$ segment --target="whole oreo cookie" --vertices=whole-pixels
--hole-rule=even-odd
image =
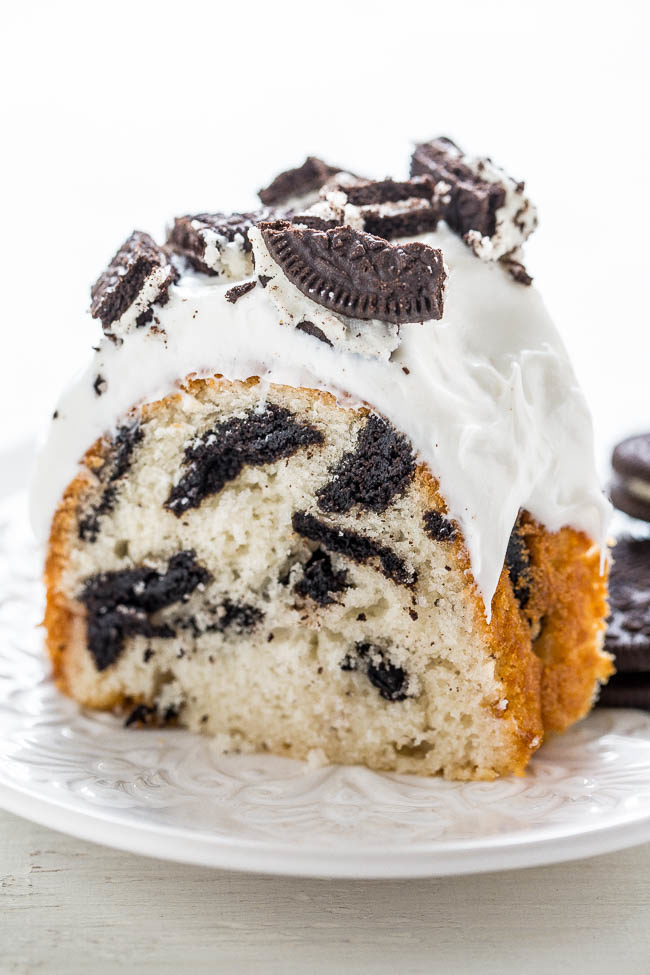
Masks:
[[[632,517],[650,521],[650,433],[627,438],[617,445],[612,454],[612,466],[615,475],[610,488],[610,496],[614,506]]]
[[[441,318],[443,311],[443,293],[446,274],[441,251],[417,241],[400,246],[388,243],[385,239],[348,227],[338,227],[324,231],[295,226],[286,221],[260,223],[260,230],[268,251],[290,282],[311,300],[345,317],[401,324]]]
[[[605,642],[605,649],[614,655],[618,674],[625,672],[650,672],[650,539],[624,538],[619,539],[613,551],[613,563],[609,584],[609,595],[611,611]]]

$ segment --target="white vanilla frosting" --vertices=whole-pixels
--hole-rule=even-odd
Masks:
[[[277,310],[281,323],[293,328],[303,322],[309,322],[321,331],[331,345],[339,351],[364,355],[376,355],[387,360],[399,344],[399,325],[376,320],[362,320],[337,314],[307,297],[289,280],[270,254],[259,229],[251,228],[249,235],[255,257],[256,272],[266,281],[266,290]]]
[[[119,345],[103,337],[86,370],[63,393],[39,460],[32,496],[33,521],[40,539],[46,539],[54,510],[84,453],[99,436],[116,429],[127,410],[170,393],[189,372],[203,377],[219,373],[234,381],[258,376],[264,381],[332,391],[343,405],[369,404],[409,437],[418,456],[438,479],[451,516],[460,524],[470,556],[473,574],[489,615],[512,527],[522,507],[553,531],[567,525],[583,531],[604,549],[610,507],[601,493],[595,466],[590,415],[561,340],[536,290],[513,281],[501,264],[479,260],[442,222],[436,231],[418,238],[442,251],[448,271],[443,319],[400,326],[399,345],[388,360],[333,348],[282,321],[271,295],[259,285],[233,304],[224,297],[230,285],[202,275],[186,275],[170,288],[168,303],[156,309],[157,329],[137,328]],[[99,397],[93,386],[100,375],[107,384]]]

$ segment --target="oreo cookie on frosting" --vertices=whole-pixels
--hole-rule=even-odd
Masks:
[[[157,245],[148,234],[135,230],[119,249],[106,269],[91,288],[91,316],[100,320],[104,330],[119,337],[134,327],[142,327],[153,319],[153,304],[163,305],[168,301],[170,287],[178,278],[178,273],[165,250]]]
[[[650,521],[650,433],[630,437],[624,440],[615,447],[612,457],[612,466],[614,475],[610,488],[610,496],[614,506],[632,517]]]
[[[209,275],[235,281],[250,276],[253,272],[252,250],[248,236],[250,228],[258,221],[272,219],[273,213],[265,209],[254,213],[214,214],[204,213],[176,218],[168,234],[167,246],[175,253],[185,258],[194,269]]]
[[[418,241],[398,246],[382,238],[345,226],[320,230],[281,221],[263,223],[251,232],[257,272],[265,277],[267,292],[278,308],[285,323],[298,327],[305,322],[321,331],[324,338],[336,348],[387,358],[397,345],[399,328],[402,324],[435,320],[442,318],[446,273],[441,252]]]
[[[524,193],[524,183],[515,181],[488,158],[471,157],[463,153],[456,144],[446,137],[441,137],[416,146],[411,161],[411,176],[429,175],[437,186],[441,216],[452,230],[461,235],[477,256],[485,260],[498,260],[520,246],[537,226],[537,210]]]
[[[329,180],[345,170],[330,165],[315,157],[309,155],[300,166],[283,172],[276,176],[270,184],[257,193],[263,205],[287,208],[306,206],[317,199],[319,190]]]
[[[318,229],[328,229],[337,225],[345,225],[388,239],[413,236],[435,230],[440,216],[435,182],[429,176],[420,176],[404,181],[388,179],[374,181],[364,180],[336,180],[322,189],[320,200],[305,212],[291,215],[292,222]]]

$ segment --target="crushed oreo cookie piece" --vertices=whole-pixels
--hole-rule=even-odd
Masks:
[[[431,539],[435,541],[452,541],[457,535],[457,529],[453,522],[438,511],[431,510],[424,513],[424,529]]]
[[[267,187],[260,190],[258,195],[262,203],[267,206],[275,206],[286,205],[294,200],[316,195],[319,189],[330,179],[343,170],[336,167],[331,166],[316,157],[308,156],[300,166],[280,173]]]
[[[333,343],[329,340],[323,330],[310,321],[304,320],[296,325],[296,329],[310,335],[315,338],[333,348]]]
[[[346,513],[356,504],[379,513],[385,510],[395,497],[403,493],[415,472],[415,461],[409,441],[403,434],[397,432],[388,421],[378,415],[371,415],[361,430],[354,451],[345,453],[333,471],[331,480],[316,492],[318,507],[329,513]]]
[[[292,517],[292,525],[295,532],[301,536],[320,544],[326,549],[344,556],[357,563],[363,564],[376,559],[380,562],[380,570],[384,576],[397,584],[409,587],[415,584],[418,574],[409,569],[405,561],[390,548],[368,537],[347,529],[334,527],[304,511],[296,511]]]
[[[225,484],[237,478],[245,466],[262,466],[293,455],[301,448],[322,444],[324,440],[322,433],[314,427],[298,421],[294,414],[285,409],[270,403],[260,412],[251,409],[245,417],[235,417],[225,421],[195,439],[185,450],[184,465],[185,471],[165,502],[165,507],[178,516],[189,509],[199,507],[204,498],[220,492]]]
[[[504,268],[516,282],[526,286],[530,286],[534,280],[528,273],[523,263],[517,260],[511,255],[505,255],[500,259],[500,263]]]
[[[639,539],[623,537],[618,539],[612,553],[613,561],[609,581],[609,600],[611,613],[605,638],[605,649],[614,655],[617,671],[632,672],[650,671],[650,538]]]
[[[264,619],[264,613],[254,605],[241,602],[235,602],[226,597],[221,605],[205,609],[201,615],[200,623],[195,615],[181,615],[172,619],[171,624],[174,629],[189,631],[193,637],[197,638],[208,632],[226,633],[231,630],[240,634],[252,629]]]
[[[411,162],[411,175],[430,175],[436,183],[444,182],[448,188],[439,196],[441,214],[451,229],[462,235],[472,230],[478,231],[482,236],[492,237],[496,229],[496,212],[505,202],[505,189],[502,185],[482,179],[466,162],[458,146],[449,139],[441,137],[415,147]]]
[[[194,269],[212,276],[221,276],[235,280],[250,275],[254,269],[250,243],[248,236],[250,228],[259,221],[273,219],[273,214],[268,209],[255,212],[227,214],[222,213],[187,215],[175,219],[168,236],[167,245],[173,252],[185,258]]]
[[[291,220],[294,225],[315,230],[328,230],[344,224],[344,220],[342,215],[340,219],[333,216],[322,216],[313,212],[311,208],[303,212],[292,214]],[[327,214],[336,212],[333,208],[328,207],[324,210]]]
[[[264,618],[264,613],[254,605],[241,602],[234,602],[229,599],[225,599],[215,622],[208,625],[207,630],[221,632],[232,630],[241,633],[254,629]]]
[[[225,295],[226,300],[234,304],[242,297],[247,294],[255,288],[257,283],[256,281],[248,281],[230,288]]]
[[[157,245],[148,234],[135,231],[120,248],[105,271],[100,276],[91,289],[91,316],[100,320],[105,331],[112,330],[119,324],[121,331],[138,324],[138,320],[149,312],[152,304],[164,305],[168,299],[170,286],[178,280],[178,273],[171,263],[165,250]]]
[[[420,242],[394,245],[381,238],[347,227],[341,227],[326,231],[318,231],[295,226],[285,221],[263,222],[260,229],[266,247],[289,281],[311,300],[347,318],[370,320],[399,324],[442,318],[443,309],[443,293],[446,274],[441,252]]]
[[[138,421],[132,424],[119,427],[103,464],[95,474],[104,487],[99,502],[94,505],[79,518],[78,533],[80,540],[94,542],[99,534],[101,517],[113,510],[117,498],[118,484],[130,468],[134,449],[143,440],[143,431]]]
[[[452,230],[461,235],[479,257],[489,260],[499,259],[521,244],[537,226],[537,216],[535,208],[524,194],[524,183],[514,181],[488,158],[477,159],[467,156],[449,138],[441,137],[416,147],[411,160],[411,175],[430,175],[435,182],[437,200],[441,216]]]
[[[93,383],[93,388],[95,393],[98,397],[104,394],[108,388],[108,384],[104,377],[100,374],[98,374],[95,379]]]
[[[333,187],[325,196],[335,212],[341,210],[341,222],[386,239],[413,236],[435,230],[440,216],[434,180],[427,176],[417,176],[405,181],[387,179],[376,181],[361,181]],[[298,218],[292,217],[294,223],[298,222]]]
[[[183,551],[173,555],[164,571],[146,567],[100,573],[87,579],[78,598],[87,611],[87,644],[98,671],[103,671],[119,658],[127,638],[137,635],[170,639],[176,634],[168,624],[151,622],[151,615],[172,604],[186,599],[199,585],[207,583],[211,577],[209,572],[197,562],[193,551]]]
[[[530,564],[530,554],[521,530],[520,519],[518,519],[513,528],[508,542],[505,559],[505,565],[509,575],[515,597],[519,603],[521,609],[525,609],[529,601],[533,580]]]
[[[313,553],[303,569],[303,577],[295,584],[294,591],[303,598],[310,598],[322,606],[330,605],[338,601],[330,594],[344,592],[349,586],[346,580],[347,574],[346,570],[336,571],[333,567],[329,554],[322,549],[318,548]]]
[[[408,689],[409,681],[407,672],[402,667],[392,663],[389,656],[385,650],[377,645],[365,642],[356,642],[354,655],[348,653],[340,665],[343,671],[354,671],[363,670],[371,683],[385,700],[393,702],[403,701],[409,697]]]

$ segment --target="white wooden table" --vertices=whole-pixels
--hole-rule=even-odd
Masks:
[[[650,971],[650,844],[616,854],[555,866],[508,873],[425,881],[337,881],[293,879],[219,872],[145,859],[75,840],[0,812],[0,973],[97,974],[120,971],[142,975],[172,972],[284,973],[460,973],[464,975],[564,975],[648,975]]]

